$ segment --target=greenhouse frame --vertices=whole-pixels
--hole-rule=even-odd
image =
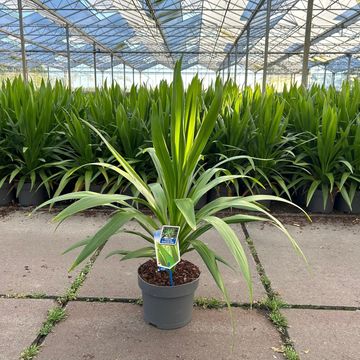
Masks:
[[[0,0],[0,333],[0,360],[360,360],[360,0]]]
[[[92,89],[106,82],[117,81],[121,86],[129,88],[133,83],[146,83],[154,86],[162,79],[171,79],[173,66],[178,58],[183,57],[183,73],[190,78],[198,72],[208,85],[218,73],[223,79],[230,77],[240,85],[268,84],[301,83],[306,86],[314,82],[340,86],[342,80],[357,76],[359,69],[360,3],[356,0],[284,0],[238,0],[234,1],[160,0],[2,0],[0,4],[0,75],[4,78],[22,73],[25,79],[40,77],[52,79],[59,78],[67,84]]]

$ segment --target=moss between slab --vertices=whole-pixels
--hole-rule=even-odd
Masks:
[[[40,349],[40,346],[36,345],[30,345],[28,348],[24,349],[25,350],[21,353],[20,358],[22,360],[30,360],[34,358],[38,353]]]
[[[71,285],[67,290],[64,295],[56,299],[58,303],[58,305],[48,311],[47,317],[45,321],[40,329],[36,338],[30,346],[24,349],[20,356],[20,360],[31,360],[37,355],[40,350],[42,344],[46,337],[59,322],[65,319],[66,315],[66,306],[69,301],[76,299],[78,291],[84,282],[94,263],[101,250],[100,248],[91,258],[85,266],[80,272],[75,279]],[[43,298],[46,296],[44,294],[30,294],[30,298]]]
[[[283,345],[279,352],[283,353],[284,357],[289,360],[300,360],[299,354],[296,351],[287,331],[288,323],[286,317],[280,312],[281,308],[285,308],[286,304],[276,292],[272,289],[271,282],[267,275],[258,255],[254,244],[244,224],[242,224],[242,228],[245,235],[246,241],[253,258],[256,264],[256,268],[261,281],[267,294],[267,298],[261,302],[260,306],[266,310],[268,319],[271,321],[279,332],[283,343]]]

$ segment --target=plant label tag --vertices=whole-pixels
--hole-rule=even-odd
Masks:
[[[172,269],[180,260],[180,254],[178,238],[180,227],[176,226],[165,225],[159,230],[154,233],[154,240],[157,263],[159,268]]]

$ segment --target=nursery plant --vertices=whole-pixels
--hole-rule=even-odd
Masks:
[[[8,147],[12,152],[11,156],[13,165],[13,169],[8,177],[9,183],[16,182],[18,196],[25,184],[28,184],[29,189],[34,192],[40,187],[45,187],[49,195],[51,184],[49,180],[55,167],[55,163],[62,161],[61,154],[59,151],[59,146],[61,142],[57,132],[55,119],[56,111],[54,105],[56,93],[49,84],[42,83],[37,90],[32,83],[26,84],[19,78],[10,83],[9,80],[1,90],[6,92],[6,95],[1,97],[3,109],[2,116],[6,116],[5,135],[6,142]]]
[[[88,165],[93,162],[101,161],[103,156],[110,159],[110,152],[106,151],[101,151],[101,140],[95,136],[88,126],[86,126],[84,122],[80,120],[80,113],[75,108],[64,114],[61,122],[59,122],[59,126],[66,140],[61,148],[62,154],[64,160],[58,166],[58,170],[53,177],[58,179],[58,185],[54,196],[60,195],[68,186],[68,191],[90,190],[90,186],[100,185],[101,190],[109,184],[109,177],[105,169]]]
[[[304,190],[306,194],[306,206],[310,205],[316,191],[321,191],[318,197],[320,200],[323,210],[327,212],[331,211],[336,191],[343,191],[344,179],[344,170],[348,173],[353,173],[353,168],[351,163],[347,160],[345,147],[350,128],[349,123],[343,130],[339,126],[339,121],[337,111],[325,101],[320,116],[310,97],[306,101],[298,103],[300,108],[303,104],[304,111],[300,114],[298,114],[301,124],[307,123],[309,127],[303,127],[310,130],[303,132],[300,138],[300,144],[296,147],[297,155],[296,162],[302,165],[304,171],[300,171],[294,174],[294,179],[291,185]],[[296,125],[297,120],[294,121],[295,126],[299,131],[299,125]],[[314,204],[314,208],[320,211],[319,207]]]
[[[342,211],[360,213],[360,118],[350,121],[349,131],[343,142],[342,141],[343,147],[344,157],[351,165],[353,172],[347,167],[343,165],[342,173],[340,181],[339,190],[341,196],[338,196],[338,200],[336,204],[338,209]]]
[[[219,78],[216,82],[213,99],[207,112],[200,115],[197,105],[201,100],[201,92],[198,77],[194,78],[185,95],[181,75],[181,61],[175,67],[172,88],[170,130],[170,146],[166,145],[165,135],[167,131],[164,127],[161,99],[152,103],[151,118],[153,147],[147,149],[156,169],[158,178],[156,183],[146,183],[117,150],[113,148],[101,132],[88,123],[86,124],[101,138],[118,162],[119,166],[98,162],[98,166],[115,171],[120,176],[124,177],[137,188],[143,198],[112,194],[98,194],[86,191],[58,196],[44,203],[41,207],[60,201],[72,199],[76,201],[53,218],[60,222],[81,211],[100,205],[111,206],[114,211],[109,221],[93,236],[74,244],[67,251],[81,246],[81,251],[71,267],[73,269],[106,243],[111,236],[119,232],[129,221],[134,220],[140,225],[142,231],[129,231],[145,240],[148,245],[132,252],[122,248],[109,255],[119,255],[122,260],[137,258],[155,258],[153,234],[164,225],[180,226],[179,239],[180,253],[182,257],[194,250],[198,252],[225,298],[229,304],[227,291],[218,266],[219,262],[229,264],[213,251],[200,237],[212,228],[216,230],[234,258],[246,282],[252,299],[252,285],[249,265],[246,254],[231,224],[252,221],[266,221],[271,223],[286,235],[297,252],[303,256],[299,247],[282,223],[262,207],[258,202],[267,199],[291,203],[276,196],[262,195],[255,195],[244,197],[219,198],[207,204],[199,210],[195,210],[195,206],[203,194],[219,184],[237,178],[242,175],[225,175],[216,177],[217,173],[221,172],[224,161],[210,168],[198,175],[199,165],[202,151],[208,141],[217,119],[222,102],[222,85]],[[145,214],[127,202],[130,199],[145,206],[152,214]],[[238,213],[219,218],[218,213],[230,208],[239,209]],[[184,285],[164,287],[181,294]],[[169,303],[162,299],[162,314],[167,311]],[[180,267],[180,263],[171,271],[175,277]],[[175,327],[183,325],[190,320],[191,316],[185,322],[177,321]],[[196,131],[196,123],[200,121],[201,125]],[[144,300],[145,315],[148,310]],[[152,285],[147,283],[142,287],[145,294],[144,287]],[[250,210],[253,213],[243,213]],[[156,319],[150,321],[156,324]],[[190,304],[192,305],[192,293]]]
[[[245,172],[255,178],[265,186],[267,192],[273,192],[278,195],[284,193],[290,199],[290,194],[288,190],[287,178],[296,168],[294,162],[295,156],[293,152],[294,135],[287,133],[288,119],[284,113],[285,101],[278,97],[272,88],[267,88],[266,92],[262,93],[260,87],[256,87],[253,94],[251,104],[251,118],[248,125],[249,129],[249,139],[245,148],[245,153],[254,158],[255,167],[251,168],[249,164]],[[254,182],[245,179],[249,189],[255,193],[260,193],[264,191]]]
[[[251,139],[251,129],[250,125],[251,119],[251,115],[249,101],[252,95],[252,89],[246,88],[243,92],[234,84],[230,80],[224,85],[225,100],[217,120],[215,124],[214,131],[207,146],[210,147],[207,156],[207,161],[213,164],[225,158],[231,158],[235,157],[235,160],[224,163],[223,166],[226,171],[224,174],[236,173],[244,175],[249,167],[253,169],[253,162],[244,156],[239,155],[246,155],[246,150],[247,145]],[[234,180],[216,189],[218,196],[222,193],[230,195],[234,195],[240,191],[238,181]]]

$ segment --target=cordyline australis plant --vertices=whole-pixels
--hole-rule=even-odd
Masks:
[[[281,222],[265,210],[257,201],[269,199],[290,203],[289,201],[273,196],[258,195],[243,197],[234,197],[218,198],[196,211],[195,206],[201,197],[211,189],[221,183],[242,177],[241,175],[216,175],[223,172],[222,165],[226,160],[206,170],[199,173],[201,154],[213,130],[222,102],[222,85],[219,78],[216,82],[213,100],[205,111],[200,112],[201,92],[200,80],[195,76],[185,95],[181,74],[181,61],[175,67],[172,87],[170,113],[164,113],[160,98],[152,103],[151,122],[153,147],[146,150],[150,155],[156,169],[158,178],[157,182],[148,184],[137,174],[133,168],[109,143],[97,129],[88,124],[102,139],[118,162],[118,166],[105,163],[95,163],[99,166],[111,169],[126,179],[137,188],[142,198],[123,195],[81,192],[59,196],[44,203],[40,207],[64,200],[78,200],[56,215],[54,220],[61,221],[81,211],[97,206],[105,205],[113,207],[114,211],[109,221],[93,236],[75,244],[66,251],[82,246],[82,250],[71,267],[73,269],[106,243],[111,236],[119,232],[126,223],[132,220],[138,222],[143,231],[127,231],[144,239],[149,245],[131,252],[121,249],[108,255],[122,255],[122,260],[143,257],[156,258],[153,242],[153,233],[163,225],[171,225],[180,226],[179,243],[181,256],[193,250],[198,252],[228,302],[228,297],[218,265],[219,262],[229,265],[201,240],[200,236],[213,228],[217,231],[230,251],[246,281],[252,298],[252,284],[248,260],[241,244],[230,224],[253,221],[268,221],[285,233],[297,252],[303,256],[301,250]],[[262,216],[238,213],[221,219],[216,214],[230,208],[257,212]],[[152,215],[146,215],[133,206],[136,202],[151,210]],[[170,130],[170,146],[167,145],[166,136]],[[163,126],[170,115],[169,129]],[[132,199],[132,206],[127,202]]]

